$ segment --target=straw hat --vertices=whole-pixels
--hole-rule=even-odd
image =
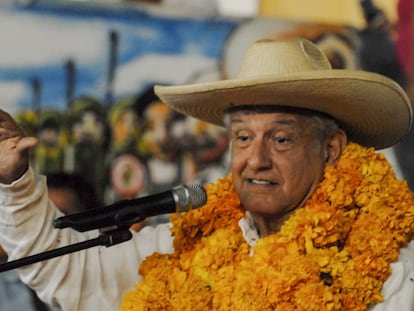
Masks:
[[[386,148],[396,143],[410,130],[413,114],[410,102],[406,94],[398,84],[388,78],[378,74],[354,70],[333,70],[326,57],[314,43],[304,39],[295,39],[286,41],[261,40],[254,43],[248,50],[242,63],[239,75],[235,79],[180,86],[155,86],[155,92],[161,100],[180,112],[207,122],[223,126],[223,116],[226,109],[233,106],[246,105],[265,105],[297,107],[326,113],[336,119],[347,133],[349,139],[365,146],[372,146],[378,149]]]

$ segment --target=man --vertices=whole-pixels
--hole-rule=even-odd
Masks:
[[[80,174],[60,172],[46,174],[47,180],[48,196],[51,201],[53,201],[57,208],[66,215],[82,212],[82,211],[94,208],[101,207],[102,205],[99,200],[93,185]]]
[[[411,310],[414,306],[414,244],[409,242],[414,231],[414,200],[405,183],[396,179],[384,158],[364,146],[379,149],[394,145],[409,131],[412,121],[412,108],[403,90],[389,79],[375,74],[342,70],[332,70],[326,57],[309,41],[300,39],[283,42],[264,40],[252,45],[244,59],[238,79],[187,86],[159,87],[155,90],[162,100],[178,111],[214,124],[227,125],[231,142],[232,174],[207,187],[208,201],[204,207],[172,218],[173,239],[168,224],[142,230],[134,235],[133,241],[107,249],[95,248],[24,268],[21,272],[22,279],[32,285],[43,299],[57,303],[65,310],[112,310],[117,308],[124,293],[139,281],[136,289],[126,293],[121,310],[292,310]],[[85,239],[85,235],[67,230],[56,231],[48,225],[56,215],[47,200],[44,181],[35,179],[33,171],[28,169],[27,150],[36,144],[31,138],[24,137],[10,117],[2,111],[1,115],[0,170],[0,202],[0,241],[17,258]],[[141,277],[132,275],[139,265]]]

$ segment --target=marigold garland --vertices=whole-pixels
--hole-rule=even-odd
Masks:
[[[390,263],[397,260],[400,248],[406,246],[413,236],[414,228],[414,199],[405,182],[396,179],[391,167],[382,154],[378,154],[371,148],[367,148],[351,143],[346,148],[337,167],[327,166],[322,182],[304,207],[297,210],[285,223],[279,232],[259,240],[252,255],[238,225],[239,220],[245,214],[233,189],[231,175],[207,186],[208,201],[205,207],[180,215],[172,215],[175,253],[168,255],[155,254],[146,259],[138,271],[145,277],[134,290],[126,293],[121,310],[306,310],[366,310],[368,306],[382,301],[381,287],[390,274]]]

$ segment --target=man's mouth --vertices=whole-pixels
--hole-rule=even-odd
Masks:
[[[248,179],[248,182],[253,184],[260,185],[276,185],[276,183],[275,182],[267,181],[269,180],[255,179]]]

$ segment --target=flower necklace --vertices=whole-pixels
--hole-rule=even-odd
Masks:
[[[414,199],[405,182],[397,180],[391,167],[382,154],[375,153],[373,149],[350,143],[346,148],[337,166],[326,166],[323,180],[303,208],[298,209],[283,225],[280,232],[260,239],[251,253],[250,247],[243,237],[238,222],[245,215],[233,187],[231,175],[207,186],[208,202],[204,207],[179,215],[172,216],[175,253],[166,255],[154,254],[145,260],[138,271],[145,277],[134,289],[126,294],[120,310],[334,310],[366,310],[369,305],[382,301],[381,289],[391,272],[390,263],[398,259],[399,249],[407,245],[414,232]]]

